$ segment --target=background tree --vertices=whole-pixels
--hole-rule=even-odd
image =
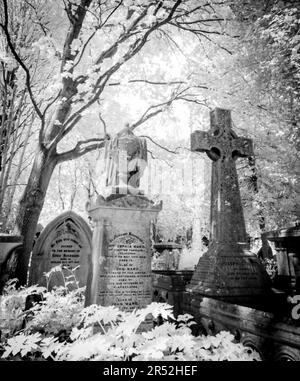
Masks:
[[[29,102],[27,89],[23,81],[23,73],[19,71],[19,67],[12,54],[2,29],[0,29],[0,141],[0,200],[1,230],[7,232],[11,228],[10,224],[11,220],[10,218],[13,207],[12,203],[16,189],[20,188],[20,176],[28,164],[28,144],[34,132],[34,126],[35,114]],[[17,1],[11,1],[11,11],[8,16],[10,25],[14,32],[12,37],[14,41],[18,41],[19,50],[25,49],[38,38],[40,34],[37,27],[27,19],[28,13],[26,7]],[[35,68],[34,62],[29,60],[28,65],[34,72]],[[24,52],[24,59],[28,60],[28,55]]]
[[[300,41],[299,24],[300,10],[298,1],[241,1],[235,3],[233,9],[240,23],[239,31],[240,35],[239,41],[241,50],[237,63],[240,73],[244,73],[245,82],[251,90],[248,94],[249,104],[256,109],[256,114],[259,120],[255,139],[261,143],[256,145],[257,151],[256,169],[248,177],[248,189],[253,190],[251,203],[255,210],[262,232],[266,229],[290,226],[299,216],[299,204],[300,194],[299,190],[300,160],[299,152],[300,144],[299,124],[300,88]]]

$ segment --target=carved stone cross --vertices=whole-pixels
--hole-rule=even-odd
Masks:
[[[232,129],[230,111],[218,108],[210,113],[211,127],[209,132],[196,131],[191,134],[191,151],[205,152],[212,160],[211,203],[211,215],[210,220],[211,230],[208,251],[200,258],[188,290],[193,293],[193,298],[197,295],[225,299],[235,303],[248,303],[252,300],[258,301],[260,296],[264,296],[269,290],[270,282],[265,270],[255,255],[247,250],[248,245],[235,161],[239,157],[245,157],[253,155],[252,141],[246,138],[238,137]]]
[[[211,120],[211,128],[209,132],[197,131],[193,132],[191,136],[191,151],[206,152],[209,157],[213,160],[212,171],[211,216],[211,240],[218,242],[232,241],[242,243],[246,243],[247,239],[237,176],[235,161],[238,157],[244,157],[253,155],[252,141],[250,139],[238,137],[231,127],[231,116],[229,110],[220,109],[216,109],[210,114]]]

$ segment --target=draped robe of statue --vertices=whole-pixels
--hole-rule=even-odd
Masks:
[[[147,165],[147,147],[145,139],[135,136],[131,130],[127,126],[112,139],[107,142],[105,146],[105,167],[106,179],[105,183],[106,187],[111,189],[113,193],[132,193],[136,194],[142,192],[139,190],[140,184],[140,179]]]

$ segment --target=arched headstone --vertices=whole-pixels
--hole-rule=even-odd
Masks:
[[[61,265],[64,269],[64,279],[60,272],[53,272],[48,286],[51,288],[55,285],[64,285],[66,281],[74,282],[74,277],[72,277],[72,270],[75,275],[80,287],[85,286],[87,282],[88,268],[90,260],[91,252],[92,233],[90,227],[84,219],[72,211],[68,211],[60,215],[47,225],[38,238],[34,246],[32,254],[29,277],[29,283],[47,286],[46,278],[44,274],[49,272],[53,268]]]

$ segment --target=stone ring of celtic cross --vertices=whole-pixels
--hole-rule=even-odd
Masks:
[[[221,151],[220,149],[216,147],[212,147],[207,153],[207,154],[211,160],[216,161],[219,159],[220,159],[221,155]]]

